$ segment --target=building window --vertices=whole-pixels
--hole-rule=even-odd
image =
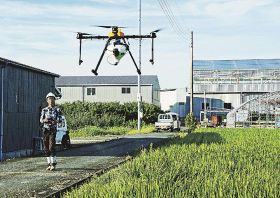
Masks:
[[[87,93],[88,97],[90,95],[95,95],[96,93],[96,92],[95,88],[87,88]]]
[[[130,94],[131,92],[130,88],[122,88],[122,94]]]
[[[224,103],[224,108],[227,109],[231,109],[232,108],[231,103]]]
[[[209,103],[206,103],[206,109],[209,109]],[[204,103],[202,103],[202,110],[204,110]]]

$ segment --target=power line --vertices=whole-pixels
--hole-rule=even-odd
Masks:
[[[166,8],[168,9],[166,10],[170,12],[168,13],[172,16],[171,17],[173,20],[176,26],[180,33],[181,32],[184,36],[186,34],[183,30],[179,23],[176,22],[176,19],[171,8],[170,9],[170,4],[169,6],[168,1],[164,0],[163,0],[163,4],[164,3]]]
[[[177,13],[182,13],[182,10],[178,4],[177,0],[172,1],[174,2],[175,7],[174,7],[177,11]],[[179,15],[180,22],[182,22],[182,24],[186,24],[186,18],[184,17],[181,16],[183,15]],[[185,31],[186,29],[186,31],[183,32],[187,34],[190,34],[187,32],[191,32],[191,30],[190,29],[186,27]],[[184,28],[183,29],[184,31]]]
[[[179,39],[183,39],[184,41],[184,36],[183,38],[182,34],[177,28],[175,23],[176,23],[172,17],[170,16],[169,12],[162,1],[160,0],[158,0],[160,6],[162,10],[166,16],[168,20],[170,25],[171,25],[171,27],[174,31],[178,37]]]
[[[187,35],[181,26],[178,24],[176,19],[174,15],[170,6],[167,1],[163,0],[158,0],[158,2],[162,10],[166,16],[172,28],[179,38],[185,41],[187,39],[186,35]]]

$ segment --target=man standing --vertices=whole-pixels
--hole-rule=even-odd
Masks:
[[[55,106],[55,95],[51,92],[47,94],[46,98],[48,105],[47,107],[43,108],[41,113],[40,120],[40,121],[43,125],[43,130],[42,128],[43,134],[43,138],[44,150],[47,157],[48,166],[46,170],[51,170],[51,171],[55,170],[56,162],[56,155],[55,146],[56,140],[55,142],[57,126],[58,121],[59,123],[60,109]]]

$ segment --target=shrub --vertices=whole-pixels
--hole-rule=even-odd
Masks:
[[[196,127],[196,124],[195,119],[193,113],[189,113],[186,117],[185,119],[185,123],[186,127],[190,130],[190,132],[194,131]]]
[[[106,103],[96,102],[93,103],[89,102],[79,102],[67,103],[61,104],[60,107],[67,120],[69,129],[77,129],[82,128],[86,126],[109,127],[118,126],[127,126],[133,128],[137,126],[137,112],[138,110],[136,102],[132,102],[121,104],[117,102],[110,102]],[[143,103],[142,107],[144,116],[142,120],[144,124],[148,124],[156,122],[157,116],[161,111],[159,107],[153,104]]]

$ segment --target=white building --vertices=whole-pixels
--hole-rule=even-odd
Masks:
[[[179,88],[177,89],[168,89],[160,90],[160,98],[161,108],[164,112],[165,111],[175,112],[179,114],[179,117],[185,117],[186,113],[186,101],[187,95],[186,88]]]
[[[62,97],[58,102],[60,103],[69,102],[79,101],[88,102],[118,102],[122,103],[129,102],[136,102],[138,89],[137,84],[138,76],[62,76],[56,80],[56,87],[61,91]],[[141,77],[141,89],[142,101],[160,106],[160,87],[158,77],[154,75],[146,75]]]
[[[227,108],[231,109],[239,107],[243,103],[255,97],[263,94],[280,90],[280,59],[247,59],[243,60],[198,60],[194,61],[194,93],[196,97],[203,97],[206,91],[206,97],[223,100],[225,104],[223,108]]]
[[[243,60],[193,60],[193,90],[194,94],[193,105],[193,109],[195,117],[200,120],[204,111],[204,101],[207,111],[207,117],[210,119],[213,115],[225,118],[225,115],[231,110],[238,107],[242,104],[251,99],[264,94],[280,90],[280,59],[247,59]],[[162,110],[175,112],[181,115],[179,116],[184,118],[186,114],[183,116],[183,112],[189,113],[189,95],[185,89],[170,89],[168,90],[161,90],[161,102]],[[185,102],[185,108],[183,106]]]

